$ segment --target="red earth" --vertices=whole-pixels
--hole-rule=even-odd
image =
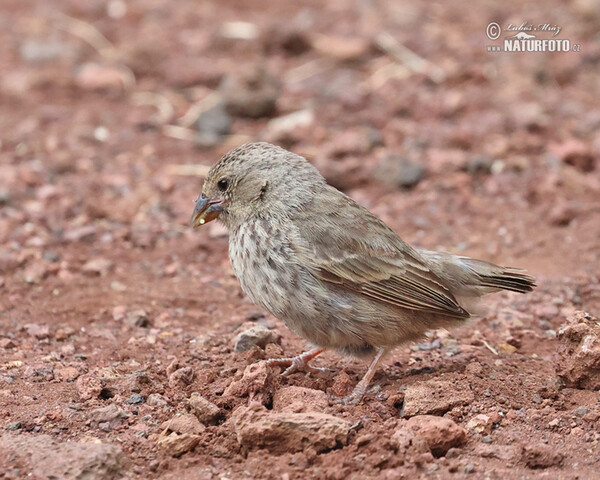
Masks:
[[[600,83],[599,0],[485,3],[333,2],[198,1],[3,1],[0,21],[0,478],[230,479],[597,478],[600,434],[598,364],[585,364],[600,348],[594,319],[582,320],[584,311],[596,316],[600,310]],[[268,140],[307,156],[329,180],[386,221],[403,239],[421,248],[440,249],[527,269],[538,278],[538,288],[529,295],[502,293],[487,298],[488,314],[452,331],[434,331],[420,343],[401,346],[386,359],[363,403],[351,407],[335,403],[363,376],[366,364],[328,352],[314,362],[334,371],[280,377],[257,360],[300,353],[307,346],[270,315],[263,315],[243,294],[227,260],[227,235],[216,222],[196,231],[187,226],[207,168],[232,147],[253,140]],[[580,52],[488,53],[486,46],[502,44],[485,36],[488,23],[520,26],[524,21],[562,27],[557,37],[544,30],[529,31],[541,39],[568,39]],[[266,342],[242,353],[234,350],[237,334],[258,325],[269,334]]]

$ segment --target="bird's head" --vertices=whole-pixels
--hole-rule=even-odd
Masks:
[[[203,186],[202,192],[197,201],[192,217],[192,226],[196,228],[217,218],[229,228],[233,228],[257,216],[284,215],[310,202],[317,188],[326,183],[318,171],[303,158],[276,146],[266,143],[250,143],[234,149],[221,158],[210,170]]]

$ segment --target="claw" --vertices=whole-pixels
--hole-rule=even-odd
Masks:
[[[285,369],[281,373],[281,375],[285,376],[302,371],[306,371],[315,373],[325,371],[331,371],[328,369],[311,366],[307,363],[325,350],[321,349],[315,349],[297,356],[293,357],[278,359],[270,359],[266,361],[267,365],[271,367],[277,366]]]

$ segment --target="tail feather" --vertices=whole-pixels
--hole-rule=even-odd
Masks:
[[[523,270],[515,268],[498,266],[485,261],[461,257],[461,261],[469,266],[476,274],[477,282],[479,286],[512,291],[520,293],[526,293],[532,291],[536,285],[534,277],[528,274]]]

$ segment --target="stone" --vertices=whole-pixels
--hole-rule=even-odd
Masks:
[[[455,382],[448,378],[440,378],[408,385],[405,392],[404,404],[402,413],[406,418],[418,415],[443,414],[455,407],[469,404],[474,401],[474,395],[470,388],[462,384],[458,388],[458,377]]]
[[[0,437],[0,458],[18,459],[25,467],[21,472],[23,478],[57,479],[70,480],[113,480],[124,477],[127,464],[127,460],[120,446],[108,443],[57,442],[48,435],[36,435],[31,437],[6,433]]]
[[[585,312],[578,311],[568,317],[566,323],[557,331],[558,348],[554,358],[554,365],[557,376],[567,387],[594,390],[600,389],[600,325],[597,318],[592,316]]]
[[[379,181],[392,187],[408,190],[416,186],[425,176],[426,171],[423,165],[407,158],[396,155],[390,155],[382,160],[375,169],[375,176]]]
[[[310,447],[319,453],[347,444],[352,425],[349,421],[328,414],[316,412],[305,412],[301,413],[269,411],[257,402],[253,402],[248,406],[237,407],[231,418],[239,444],[246,450],[259,449],[265,449],[274,454],[279,454],[303,451]]]
[[[258,118],[272,115],[276,109],[276,103],[280,93],[280,84],[278,80],[258,64],[244,69],[238,69],[224,78],[219,87],[219,91],[223,98],[228,112],[235,116]]]
[[[269,343],[275,343],[281,338],[276,331],[269,329],[259,324],[239,333],[235,341],[234,351],[238,353],[244,352],[250,350],[255,345],[264,348]]]
[[[189,434],[178,434],[174,432],[167,435],[161,435],[157,442],[158,447],[163,450],[169,455],[174,457],[178,457],[189,451],[193,450],[200,441],[200,436]]]
[[[268,404],[272,398],[274,389],[275,375],[272,369],[267,366],[265,361],[261,361],[247,366],[244,371],[242,377],[233,381],[225,390],[223,394],[225,396],[243,397],[250,396],[258,400],[264,405]]]
[[[213,105],[200,113],[194,124],[195,129],[197,133],[195,139],[196,144],[203,147],[210,147],[216,145],[222,141],[223,136],[228,135],[231,131],[232,120],[230,115],[227,110],[225,102],[219,98]]]
[[[133,327],[144,328],[151,326],[151,323],[145,310],[141,309],[137,310],[126,312],[125,319],[125,323]]]
[[[81,400],[87,400],[97,398],[100,394],[103,388],[100,378],[93,374],[88,373],[80,376],[76,382],[76,389]]]
[[[189,409],[196,417],[200,422],[206,425],[213,425],[217,424],[223,415],[220,408],[196,392],[193,392],[188,400],[187,404]]]
[[[169,386],[172,388],[176,388],[182,385],[188,385],[192,383],[194,376],[194,372],[192,367],[184,367],[176,370],[169,375]]]
[[[190,413],[184,413],[173,417],[161,425],[161,428],[166,431],[166,435],[172,432],[179,434],[186,434],[201,435],[205,430],[205,426],[201,424],[197,417]]]
[[[112,261],[104,258],[96,258],[88,261],[83,265],[81,269],[84,274],[92,276],[105,276],[109,272],[113,265]]]
[[[419,415],[409,419],[406,424],[406,428],[416,436],[424,440],[432,454],[437,457],[443,456],[451,448],[455,448],[464,444],[467,438],[466,431],[461,427],[451,420],[447,418],[428,415]]]
[[[532,445],[524,445],[522,451],[522,460],[526,465],[528,467],[532,469],[543,469],[561,465],[564,455],[564,454],[552,446],[544,444],[534,444]]]
[[[468,421],[467,425],[467,429],[475,432],[481,434],[489,434],[491,431],[493,423],[491,419],[488,415],[478,414]]]
[[[327,395],[324,391],[295,386],[290,386],[279,389],[275,393],[273,399],[273,411],[283,411],[299,413],[313,411],[322,411],[329,406],[329,400]]]
[[[101,429],[107,431],[111,430],[119,426],[128,415],[122,410],[118,408],[116,404],[113,403],[105,407],[95,409],[89,412],[89,420],[92,427]]]

